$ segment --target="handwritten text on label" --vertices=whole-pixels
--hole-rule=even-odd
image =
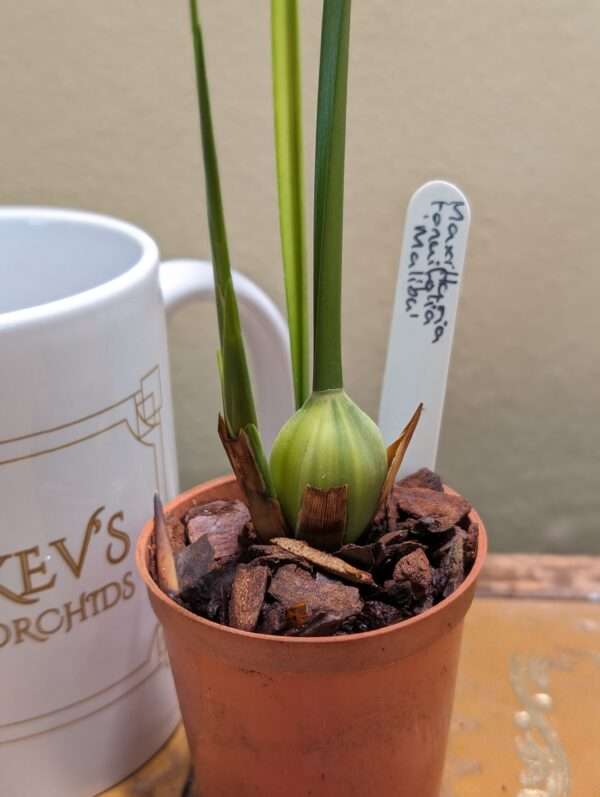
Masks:
[[[428,212],[424,213],[419,223],[415,224],[411,232],[411,243],[409,251],[408,274],[405,308],[408,315],[418,323],[432,329],[432,343],[439,341],[445,333],[449,320],[446,316],[447,311],[445,297],[448,291],[457,290],[459,275],[455,263],[455,252],[456,242],[461,235],[465,221],[465,203],[461,201],[438,201],[431,201]]]

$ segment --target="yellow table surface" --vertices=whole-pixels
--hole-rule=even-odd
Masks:
[[[591,601],[477,597],[467,618],[443,797],[600,797],[600,605]],[[105,793],[104,797],[179,797],[188,772],[188,755],[184,732],[180,727],[162,750],[149,763],[122,784]]]

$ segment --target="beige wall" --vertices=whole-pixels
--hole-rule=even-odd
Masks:
[[[452,368],[439,467],[448,480],[476,501],[489,523],[496,547],[600,550],[600,422],[600,270],[598,260],[600,168],[600,5],[592,0],[355,0],[353,14],[345,248],[344,341],[349,392],[371,413],[376,414],[404,209],[410,193],[429,177],[455,180],[472,199],[474,224]],[[142,225],[157,238],[164,256],[208,254],[186,1],[161,0],[1,0],[0,103],[1,202],[69,205],[112,213]],[[268,2],[203,0],[203,8],[230,237],[235,263],[282,302],[272,142]],[[218,403],[214,362],[214,313],[209,308],[183,312],[170,327],[182,484],[187,485],[225,469],[214,431]],[[303,0],[307,139],[311,163],[320,2]]]

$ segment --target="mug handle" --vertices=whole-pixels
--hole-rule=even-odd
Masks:
[[[241,323],[249,352],[251,372],[256,390],[261,433],[266,450],[270,451],[274,439],[278,431],[294,411],[287,324],[278,308],[265,292],[245,276],[234,270],[233,283],[239,306]],[[192,259],[176,259],[161,263],[159,274],[160,286],[167,315],[193,300],[214,300],[215,295],[212,265],[208,262]]]

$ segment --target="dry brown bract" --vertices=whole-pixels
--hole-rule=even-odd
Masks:
[[[335,551],[341,546],[346,526],[347,514],[348,486],[345,485],[324,490],[307,485],[304,491],[298,521],[298,530],[297,537],[311,544],[318,544],[321,549],[327,551]]]
[[[156,568],[158,585],[167,593],[173,595],[179,594],[180,588],[173,551],[173,546],[167,523],[159,496],[155,493],[154,500],[154,535],[156,550]]]
[[[268,542],[271,538],[287,533],[284,517],[278,500],[268,495],[265,483],[258,467],[247,436],[242,429],[237,438],[230,437],[224,419],[219,415],[218,433],[238,482],[245,495],[250,513],[257,533],[263,542]]]
[[[416,429],[422,413],[423,408],[423,404],[419,404],[413,415],[395,442],[390,445],[387,450],[388,464],[388,472],[382,488],[379,503],[379,508],[385,506],[391,491],[394,485],[401,465],[409,445]]]

